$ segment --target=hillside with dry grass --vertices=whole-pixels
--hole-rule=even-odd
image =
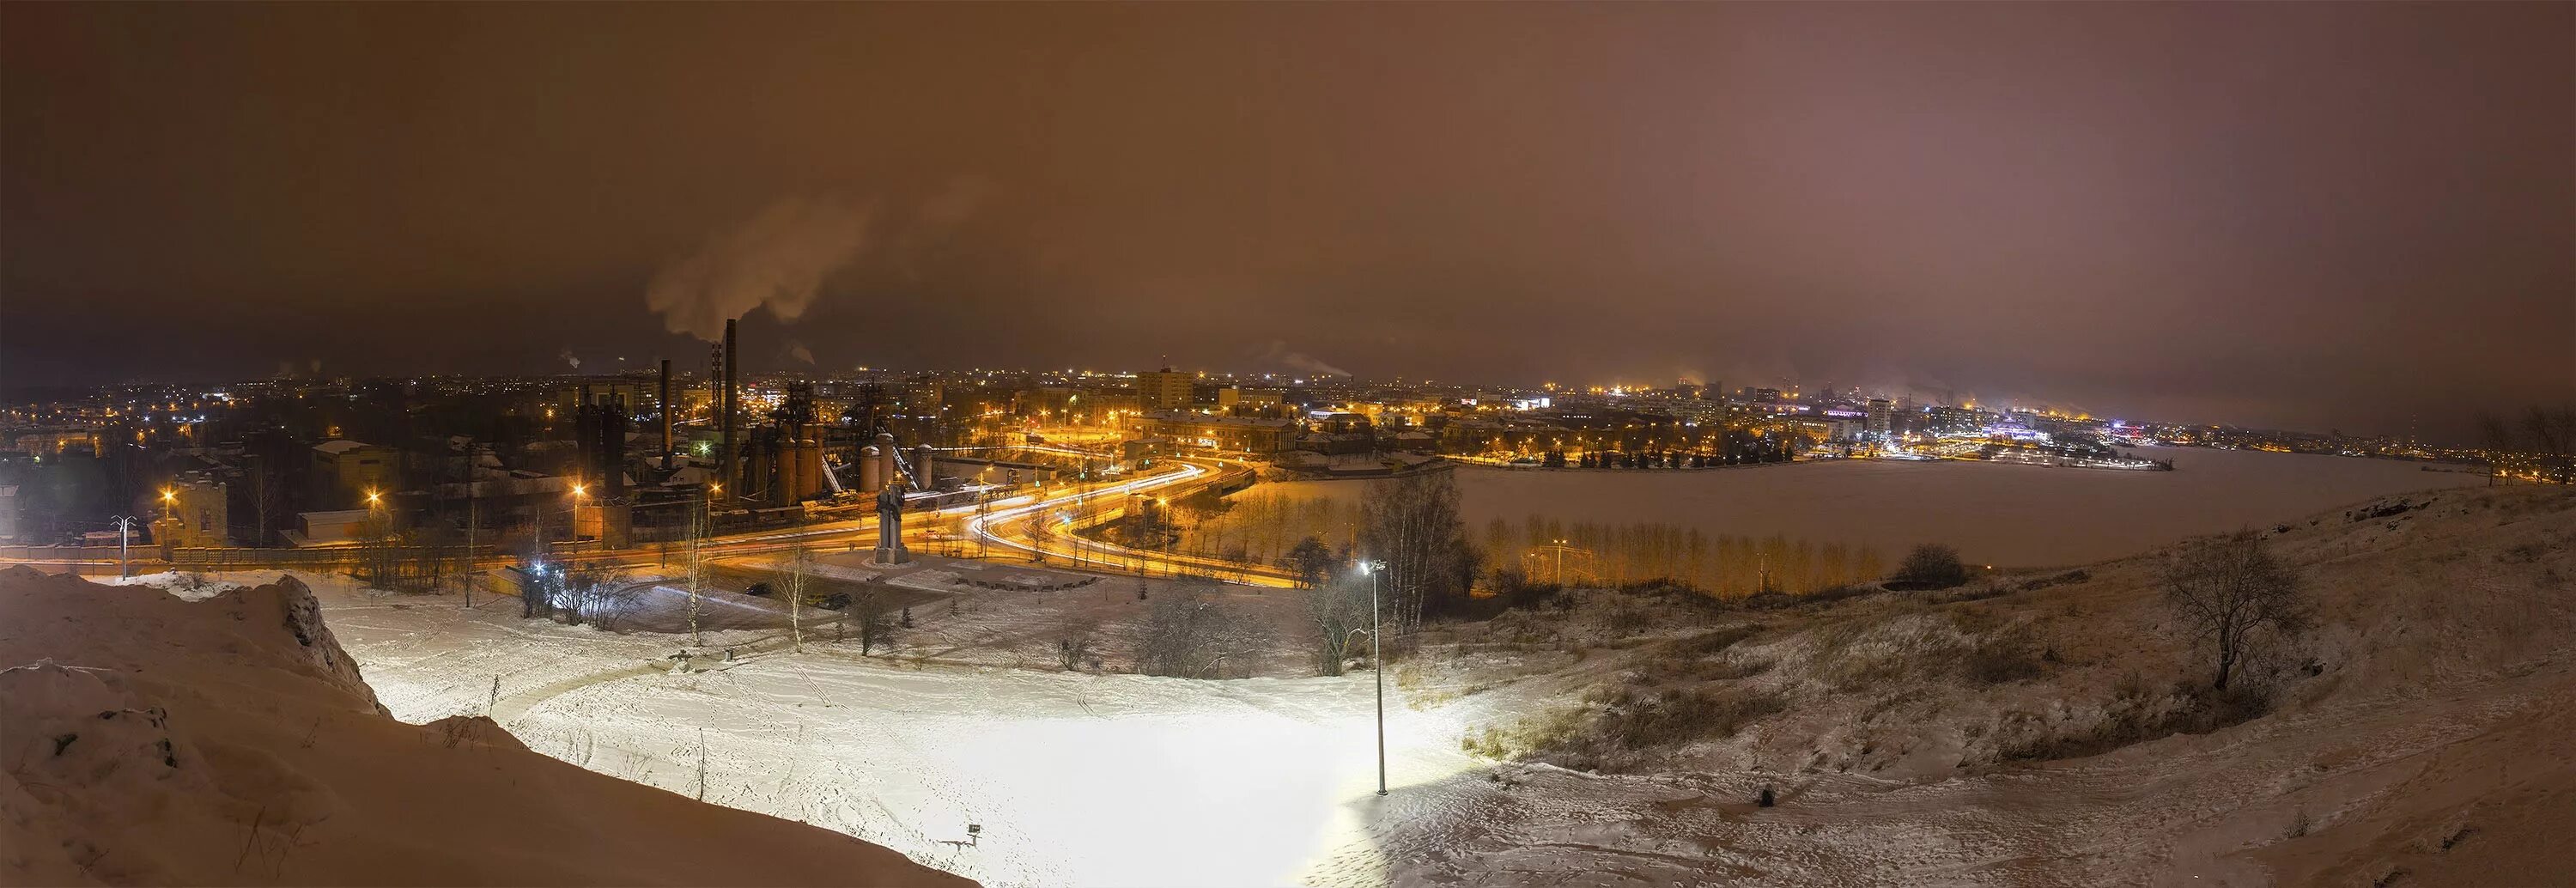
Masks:
[[[2252,532],[2295,580],[2306,619],[2286,631],[2257,633],[2227,690],[2212,687],[2213,645],[2166,599],[2167,569],[2188,545],[2068,570],[1986,577],[1947,589],[1894,592],[1872,585],[1818,597],[1718,600],[1664,585],[1564,592],[1489,620],[1450,626],[1397,675],[1415,706],[1448,710],[1470,725],[1460,743],[1497,764],[1430,790],[1452,814],[1390,829],[1379,842],[1426,854],[1396,871],[1413,879],[1508,873],[1569,885],[1712,878],[1900,884],[2501,884],[2576,870],[2576,853],[2539,839],[2576,823],[2576,497],[2563,488],[2503,488],[2393,496]]]

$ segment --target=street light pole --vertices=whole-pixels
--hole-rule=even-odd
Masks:
[[[1371,609],[1372,669],[1375,681],[1377,734],[1376,739],[1377,745],[1379,796],[1387,795],[1384,713],[1384,676],[1381,644],[1379,590],[1379,565],[1373,562],[1363,563],[1363,571],[1371,576]]]
[[[131,525],[136,519],[131,516],[115,516],[110,519],[119,529],[120,535],[120,578],[131,576],[128,554],[128,543]]]

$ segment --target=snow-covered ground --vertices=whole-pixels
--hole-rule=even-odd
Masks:
[[[314,577],[327,620],[388,709],[409,722],[487,713],[533,749],[614,776],[838,830],[991,885],[1496,884],[2310,884],[2501,884],[2570,863],[2556,836],[2576,808],[2575,668],[2565,656],[2576,633],[2576,503],[2562,491],[2500,488],[2399,497],[2268,528],[2268,543],[2302,573],[2319,621],[2262,662],[2270,714],[2203,734],[2145,731],[2112,747],[2055,755],[2040,741],[2092,737],[2126,707],[2178,705],[2204,654],[2159,602],[2155,556],[2098,563],[2066,576],[2023,575],[1961,597],[1885,593],[1758,612],[1678,608],[1627,621],[1631,593],[1580,595],[1567,612],[1524,612],[1443,629],[1388,679],[1391,796],[1374,795],[1372,676],[1182,680],[1047,669],[1048,631],[1070,615],[1118,623],[1139,607],[1121,584],[1048,592],[978,589],[953,613],[935,602],[897,656],[857,657],[854,642],[813,641],[795,654],[773,628],[726,629],[685,669],[673,669],[678,639],[518,620],[514,598],[467,610],[455,598],[382,596]],[[1597,774],[1539,764],[1495,764],[1460,752],[1461,736],[1573,711],[1600,717],[1616,689],[1660,686],[1780,702],[1740,727],[1636,747]],[[2012,650],[2021,670],[1980,678],[1956,664],[1985,650]],[[1752,628],[1718,654],[1687,654],[1694,638],[1741,624]],[[1238,590],[1244,605],[1292,615],[1294,598]],[[1763,786],[1780,791],[1776,809],[1752,804]]]
[[[1388,689],[1391,802],[1376,796],[1373,683],[1368,675],[1211,681],[1055,672],[858,657],[855,643],[810,642],[804,654],[787,651],[778,632],[728,631],[709,638],[711,649],[734,648],[737,659],[699,662],[705,671],[669,671],[678,639],[654,635],[620,635],[517,618],[515,598],[466,611],[455,598],[372,596],[341,579],[310,576],[328,620],[384,703],[399,718],[414,722],[488,712],[531,748],[612,775],[695,796],[703,737],[705,799],[720,804],[793,818],[891,847],[925,863],[996,885],[1255,885],[1317,882],[1368,884],[1384,879],[1384,865],[1366,848],[1366,825],[1383,804],[1401,803],[1406,786],[1441,783],[1478,766],[1457,749],[1458,724],[1407,708],[1394,687]]]
[[[0,855],[0,885],[803,884],[953,885],[965,881],[833,832],[693,801],[566,765],[535,753],[479,716],[405,725],[386,712],[303,585],[260,576],[258,587],[210,591],[184,577],[160,575],[112,586],[15,567],[0,571]]]

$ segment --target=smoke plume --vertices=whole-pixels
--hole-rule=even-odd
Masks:
[[[741,225],[714,234],[696,253],[661,270],[647,287],[647,306],[664,317],[666,329],[712,342],[721,336],[724,321],[764,306],[781,322],[796,320],[810,307],[827,277],[854,262],[868,245],[869,215],[865,210],[838,201],[789,198],[776,201]]]
[[[1352,376],[1349,372],[1301,352],[1289,349],[1283,340],[1272,340],[1262,357],[1295,370],[1317,375]]]
[[[581,363],[579,359],[568,346],[559,352],[558,358],[566,362],[569,367],[576,370],[580,368]]]
[[[812,365],[816,362],[813,353],[802,341],[790,340],[787,344],[787,352],[791,358],[808,365]]]

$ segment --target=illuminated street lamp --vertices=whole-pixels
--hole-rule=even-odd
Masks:
[[[1382,666],[1380,635],[1379,574],[1383,567],[1381,562],[1363,561],[1358,566],[1362,573],[1371,577],[1371,627],[1369,631],[1372,643],[1372,670],[1375,678],[1378,770],[1379,782],[1377,795],[1387,796],[1384,724],[1384,674]]]
[[[586,486],[577,483],[570,488],[574,499],[570,512],[572,523],[573,548],[578,551],[579,509],[586,492]],[[605,542],[604,524],[600,541],[604,551]]]

